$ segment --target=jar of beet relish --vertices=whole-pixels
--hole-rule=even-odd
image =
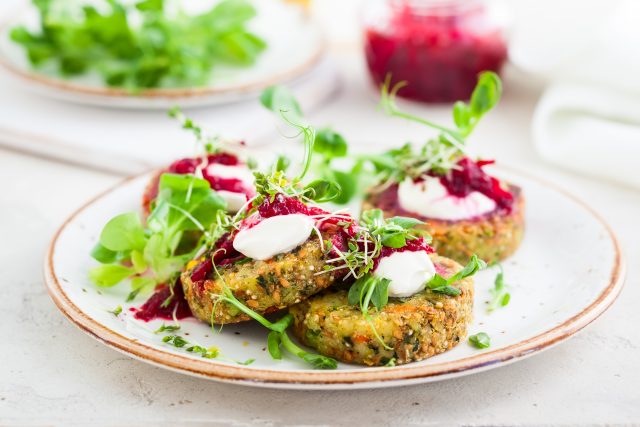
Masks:
[[[399,92],[398,96],[425,102],[437,103],[468,99],[477,81],[478,74],[484,70],[500,71],[508,55],[502,24],[497,22],[491,2],[479,0],[376,0],[365,2],[365,55],[369,70],[375,84],[380,85],[389,74],[393,83],[405,81],[409,84]]]

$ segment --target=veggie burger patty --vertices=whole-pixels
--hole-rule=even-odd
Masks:
[[[523,238],[525,225],[524,211],[525,201],[520,188],[511,184],[510,189],[514,197],[513,209],[509,212],[498,210],[479,217],[465,220],[452,221],[427,218],[405,212],[396,203],[390,204],[384,202],[380,195],[371,194],[363,204],[363,209],[379,208],[383,210],[385,217],[402,216],[411,216],[423,220],[425,224],[418,226],[426,230],[433,237],[431,244],[437,253],[461,263],[466,263],[470,258],[474,254],[489,264],[503,260],[514,253],[519,246]],[[392,187],[386,191],[397,191],[397,187]]]
[[[384,347],[359,309],[348,304],[348,292],[344,290],[324,292],[288,309],[294,317],[293,333],[304,344],[315,349],[322,354],[349,363],[380,366],[390,363],[403,364],[424,359],[451,349],[465,337],[472,318],[473,298],[473,279],[468,277],[453,285],[462,291],[458,296],[454,297],[426,290],[406,298],[391,298],[381,311],[371,310],[371,320],[380,338],[388,348]],[[462,268],[458,263],[445,257],[430,254],[438,273],[445,277],[450,277]]]
[[[246,259],[239,263],[217,266],[219,278],[215,273],[205,280],[193,282],[192,275],[201,260],[190,262],[182,276],[182,283],[186,299],[194,315],[199,319],[208,323],[219,324],[233,323],[250,320],[248,316],[229,304],[222,302],[215,304],[216,296],[222,294],[225,284],[231,290],[235,297],[255,312],[263,314],[277,311],[297,303],[334,284],[337,279],[334,273],[316,274],[324,268],[326,255],[322,252],[318,237],[314,236],[291,252],[277,255],[265,261]]]

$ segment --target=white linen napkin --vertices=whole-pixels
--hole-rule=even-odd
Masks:
[[[560,166],[591,175],[634,186],[640,188],[640,53],[640,27],[637,22],[640,11],[640,2],[627,0],[601,0],[589,2],[589,7],[580,0],[569,0],[557,3],[552,0],[542,0],[554,14],[542,14],[537,1],[524,2],[528,7],[516,27],[510,46],[511,59],[519,68],[552,82],[543,95],[533,116],[532,135],[534,144],[541,157]],[[531,16],[534,11],[540,12],[537,16]],[[521,23],[532,22],[529,26]]]
[[[556,84],[547,89],[536,109],[533,120],[532,133],[535,146],[542,157],[560,166],[580,172],[640,188],[640,97],[612,90],[579,85],[563,84]]]

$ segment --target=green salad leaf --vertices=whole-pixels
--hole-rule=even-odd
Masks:
[[[107,85],[132,90],[162,87],[192,87],[206,85],[214,69],[220,65],[245,67],[251,65],[266,47],[266,42],[246,28],[257,13],[248,0],[223,0],[201,14],[189,15],[183,12],[169,13],[164,0],[141,0],[130,6],[122,0],[104,0],[77,2],[62,0],[32,0],[40,15],[40,29],[32,31],[23,26],[14,27],[10,34],[11,39],[23,47],[31,64],[37,68],[51,62],[55,64],[59,73],[65,77],[94,72],[100,74]]]
[[[132,292],[129,299],[133,299],[141,290],[151,288],[158,284],[171,282],[180,272],[185,263],[206,245],[212,243],[219,237],[216,232],[218,213],[225,210],[225,201],[211,188],[209,182],[191,175],[162,174],[159,183],[159,193],[144,227],[138,213],[126,213],[115,216],[104,226],[97,244],[91,254],[101,265],[92,268],[89,273],[89,277],[96,285],[104,287],[113,286],[130,277]]]

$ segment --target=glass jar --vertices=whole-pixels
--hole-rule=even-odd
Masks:
[[[375,84],[380,85],[389,74],[393,83],[405,80],[409,84],[399,92],[398,96],[425,102],[437,103],[468,99],[477,81],[478,74],[484,70],[500,71],[508,55],[502,25],[498,23],[491,12],[489,3],[479,0],[377,0],[373,2],[366,2],[365,18],[365,54],[368,67]]]

